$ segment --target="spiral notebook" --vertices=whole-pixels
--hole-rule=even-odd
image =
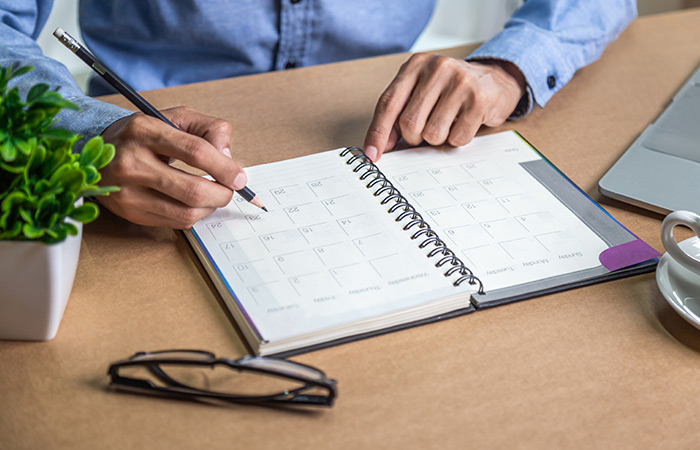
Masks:
[[[606,280],[653,270],[659,253],[624,228],[543,157],[518,134],[512,131],[475,138],[468,146],[454,149],[420,148],[386,153],[375,166],[358,148],[345,148],[248,168],[246,173],[269,212],[262,212],[235,195],[231,203],[184,232],[254,353],[286,355],[471,312],[483,308]]]

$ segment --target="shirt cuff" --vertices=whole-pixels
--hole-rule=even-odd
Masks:
[[[86,96],[67,97],[66,99],[81,107],[79,111],[68,110],[64,109],[57,116],[56,127],[67,129],[82,136],[74,147],[74,151],[78,151],[90,138],[100,135],[109,125],[122,118],[134,113],[135,112]]]

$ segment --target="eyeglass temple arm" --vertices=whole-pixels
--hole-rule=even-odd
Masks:
[[[119,375],[115,372],[116,373],[110,373],[111,377],[111,381],[110,385],[114,387],[124,387],[128,388],[144,390],[148,390],[157,389],[157,386],[152,382],[148,380],[138,379],[133,378],[123,377]]]

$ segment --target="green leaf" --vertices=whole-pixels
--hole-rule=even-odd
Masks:
[[[10,74],[8,79],[11,79],[20,76],[29,72],[33,70],[33,66],[22,66],[24,67],[19,67],[13,71],[11,67],[10,70]]]
[[[63,190],[63,186],[53,185],[47,180],[45,179],[39,179],[34,186],[34,194],[41,196],[40,203],[47,198],[53,200],[55,199],[55,195],[59,194]]]
[[[25,155],[29,155],[32,149],[30,143],[22,139],[14,138],[13,137],[12,142],[17,149],[22,153]]]
[[[100,157],[102,152],[103,144],[102,138],[98,136],[89,140],[84,146],[80,153],[79,161],[82,166],[86,166],[93,165]]]
[[[58,210],[62,213],[64,217],[67,216],[74,207],[74,204],[78,197],[78,193],[70,191],[65,191],[56,196],[58,203]]]
[[[69,101],[64,99],[61,94],[56,91],[48,91],[43,93],[37,98],[32,102],[36,105],[51,106],[75,110],[80,110],[79,106]]]
[[[57,226],[57,230],[47,229],[45,230],[46,234],[44,236],[41,240],[47,244],[51,244],[63,241],[67,235],[67,231],[64,229]]]
[[[49,90],[49,85],[44,83],[40,83],[33,86],[30,90],[27,95],[27,102],[32,102],[41,96],[45,92]]]
[[[64,229],[67,234],[74,236],[78,234],[78,229],[74,224],[67,222],[66,222],[62,224],[63,226],[63,231]]]
[[[68,162],[70,158],[65,152],[57,151],[54,149],[52,145],[41,145],[44,143],[51,144],[42,139],[42,143],[37,147],[43,146],[46,150],[46,157],[44,162],[40,168],[37,174],[40,178],[48,178],[61,166]]]
[[[94,165],[96,169],[101,169],[105,166],[112,161],[115,155],[115,145],[108,143],[103,145],[101,154],[97,161],[95,161]]]
[[[70,192],[76,194],[80,192],[85,182],[86,176],[84,172],[79,167],[75,167],[66,164],[62,166],[53,174],[49,180],[49,183],[53,185],[62,185],[64,189],[64,192]]]
[[[29,163],[28,167],[28,171],[33,171],[37,170],[44,162],[46,158],[46,151],[45,146],[35,145],[32,153],[32,157]],[[38,181],[46,181],[41,179]]]
[[[24,208],[20,208],[19,211],[19,215],[23,218],[25,222],[32,225],[34,224],[34,220],[30,213]]]
[[[25,130],[19,129],[22,131],[26,130],[27,134],[34,134],[41,131],[44,128],[48,128],[48,122],[51,118],[44,109],[39,109],[33,108],[26,111],[25,120]],[[42,127],[42,122],[46,121],[48,119],[47,123]]]
[[[90,165],[91,166],[87,166],[83,167],[84,172],[85,170],[86,178],[86,184],[89,185],[93,185],[100,181],[101,177],[101,176],[96,168]]]
[[[25,167],[21,166],[15,166],[0,162],[0,168],[1,168],[5,171],[11,173],[19,174],[23,172]]]
[[[4,200],[0,204],[0,210],[7,211],[11,210],[14,206],[18,205],[22,205],[28,198],[28,196],[22,192],[18,191],[14,191],[6,196]]]
[[[26,222],[22,228],[23,235],[28,239],[32,240],[41,238],[45,234],[45,230],[42,227],[33,225]]]
[[[91,186],[83,189],[80,194],[81,197],[91,197],[101,195],[108,195],[111,193],[120,191],[120,188],[116,186],[104,186],[100,187],[96,186]]]
[[[10,68],[2,67],[0,69],[0,94],[4,93],[4,88],[6,87],[8,79],[9,69]]]
[[[70,215],[71,218],[79,222],[86,223],[90,222],[96,219],[99,213],[98,207],[93,203],[88,202],[81,206],[73,210]]]
[[[77,135],[67,130],[56,128],[52,129],[49,129],[37,135],[38,137],[43,138],[62,141],[71,141],[75,139]]]
[[[18,221],[13,223],[12,223],[11,227],[1,232],[0,233],[0,240],[7,240],[14,239],[19,236],[22,230],[22,223]]]
[[[0,229],[5,228],[11,229],[15,226],[14,223],[19,215],[19,209],[27,199],[27,197],[24,193],[17,191],[13,191],[5,196],[3,200],[0,204],[0,210],[2,213],[0,216]]]
[[[55,195],[51,194],[44,194],[38,202],[36,207],[37,211],[36,216],[38,221],[45,223],[46,228],[51,228],[53,225],[51,218],[54,215],[63,212],[60,208],[60,203],[56,199]]]
[[[8,108],[8,109],[12,111],[21,110],[22,106],[23,106],[20,98],[19,93],[17,88],[13,88],[6,94],[5,99],[6,101],[4,102]]]
[[[15,160],[17,156],[17,150],[13,144],[8,140],[1,145],[0,150],[0,155],[5,162],[11,162]]]
[[[58,221],[60,217],[59,213],[58,212],[54,212],[54,213],[50,215],[48,220],[46,223],[47,228],[53,228]]]

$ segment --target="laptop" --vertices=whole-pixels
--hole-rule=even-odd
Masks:
[[[676,94],[671,102],[654,123],[650,124],[622,156],[599,181],[599,191],[603,195],[647,209],[664,214],[677,210],[687,210],[700,214],[700,66]]]

